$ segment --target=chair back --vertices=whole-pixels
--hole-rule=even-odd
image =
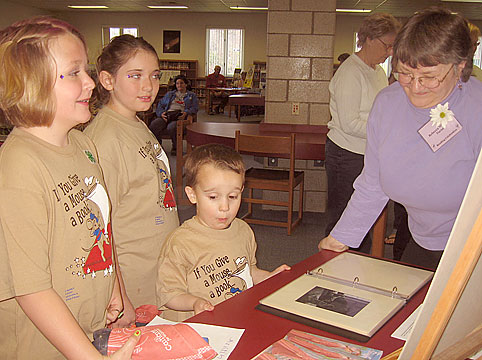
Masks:
[[[238,129],[235,133],[235,150],[241,153],[258,156],[262,156],[267,157],[276,155],[276,157],[289,158],[290,160],[290,182],[294,176],[295,162],[295,134],[291,132],[290,136],[267,136],[257,135],[241,134]]]

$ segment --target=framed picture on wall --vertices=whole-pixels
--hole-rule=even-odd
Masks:
[[[164,30],[163,33],[163,53],[180,53],[180,46],[181,32],[176,30]]]

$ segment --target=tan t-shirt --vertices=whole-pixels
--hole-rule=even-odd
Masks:
[[[11,282],[16,296],[34,293],[53,288],[64,301],[87,335],[92,340],[92,332],[105,326],[105,312],[111,297],[115,275],[112,259],[112,251],[110,235],[110,206],[94,146],[90,140],[79,131],[73,130],[69,133],[69,145],[65,147],[54,146],[22,130],[15,128],[0,149],[0,220],[7,249],[6,254],[0,251],[0,263],[7,263],[11,271]],[[55,359],[63,357],[36,328],[19,307],[15,299],[0,302],[0,349],[2,359]]]
[[[112,216],[113,232],[121,270],[127,293],[134,306],[156,303],[155,288],[158,256],[162,244],[169,233],[179,226],[177,210],[167,156],[154,136],[143,122],[130,120],[104,106],[84,132],[93,140],[99,153],[100,161],[112,206]]]
[[[164,305],[175,296],[188,293],[208,300],[215,305],[253,286],[253,281],[251,275],[251,267],[256,265],[256,244],[254,234],[248,224],[239,219],[235,219],[228,229],[220,230],[211,229],[203,225],[195,217],[186,221],[175,231],[171,235],[162,247],[159,261],[157,290],[159,307],[165,309]],[[166,310],[162,313],[164,318],[174,321],[182,321],[195,314],[190,311],[185,312]]]
[[[11,271],[8,261],[2,261],[8,258],[8,254],[6,242],[4,238],[1,222],[0,220],[0,302],[7,299],[11,298],[15,295],[14,290]]]

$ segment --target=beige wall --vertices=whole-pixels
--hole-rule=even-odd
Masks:
[[[158,12],[150,13],[110,13],[82,12],[78,11],[56,14],[57,16],[70,22],[80,29],[86,37],[90,51],[90,58],[92,62],[101,50],[101,26],[106,25],[134,25],[139,27],[141,36],[153,44],[158,51],[160,58],[175,59],[196,59],[200,62],[198,76],[204,76],[205,52],[205,29],[209,26],[241,26],[246,30],[245,49],[245,68],[257,60],[266,61],[267,33],[267,13],[238,14],[224,13],[211,14],[205,13]],[[354,40],[353,35],[358,29],[364,17],[363,15],[351,15],[337,14],[333,55],[336,63],[337,56],[344,52],[352,53]],[[2,11],[0,15],[0,29],[15,21],[36,15],[44,15],[49,13],[34,8],[23,6],[13,2],[0,0],[0,7]],[[163,30],[181,30],[181,54],[162,54],[162,30]],[[473,22],[482,29],[482,20]]]
[[[206,28],[218,26],[223,27],[240,27],[245,29],[245,49],[244,68],[252,65],[255,60],[266,61],[266,41],[267,13],[245,14],[226,14],[218,13],[214,14],[204,13],[157,12],[152,14],[138,13],[84,13],[80,14],[64,13],[58,15],[73,24],[86,36],[88,44],[91,62],[101,51],[101,32],[102,26],[130,25],[138,27],[141,35],[155,47],[160,58],[172,59],[199,60],[198,76],[205,76]],[[162,30],[181,30],[181,54],[162,54]]]
[[[0,30],[7,26],[16,21],[33,16],[38,15],[48,15],[49,13],[41,10],[25,6],[20,5],[12,2],[0,0]]]

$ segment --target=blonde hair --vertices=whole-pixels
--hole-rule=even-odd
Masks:
[[[479,40],[479,38],[481,35],[480,29],[475,25],[469,22],[468,23],[469,30],[470,32],[470,36],[473,46],[476,47],[476,45]]]
[[[3,70],[0,74],[0,106],[8,123],[15,126],[31,127],[38,126],[51,126],[56,110],[55,97],[51,94],[55,84],[56,72],[56,64],[50,50],[50,42],[65,34],[71,34],[80,39],[86,48],[85,41],[82,35],[72,25],[57,19],[46,17],[35,17],[12,24],[0,32],[0,62],[3,66]]]

